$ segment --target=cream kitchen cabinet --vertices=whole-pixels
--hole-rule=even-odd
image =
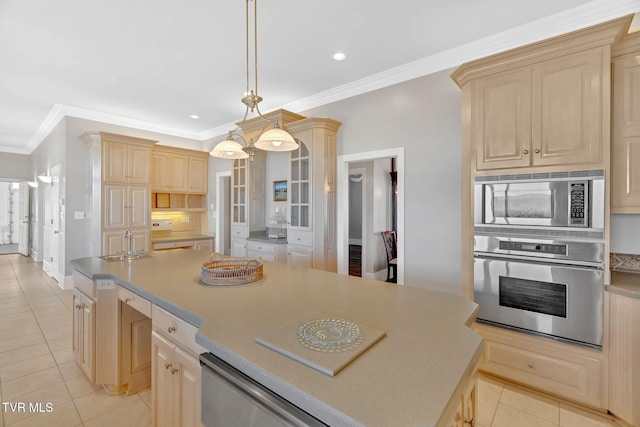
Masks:
[[[125,387],[128,394],[134,393],[149,387],[151,383],[151,332],[152,326],[151,315],[151,302],[122,287],[118,286],[117,293],[120,304],[120,337],[119,341],[120,355],[120,383]]]
[[[129,186],[113,184],[104,184],[103,189],[103,197],[104,203],[102,207],[103,211],[102,217],[103,221],[103,245],[102,254],[111,254],[128,250],[129,243],[124,237],[125,230],[129,230],[132,234],[132,248],[137,251],[145,251],[150,249],[149,234],[151,216],[149,186]]]
[[[103,146],[102,169],[102,182],[129,184],[149,184],[151,180],[151,148],[149,141],[137,138],[129,137],[101,132]]]
[[[589,50],[541,62],[532,66],[501,72],[477,79],[472,83],[473,110],[476,116],[471,122],[473,143],[476,151],[476,170],[579,164],[601,164],[605,158],[602,139],[607,127],[602,112],[607,109],[609,98],[608,46]]]
[[[612,292],[607,292],[609,299],[609,310],[610,316],[609,329],[610,333],[609,354],[609,411],[632,426],[640,426],[640,367],[638,363],[640,359],[640,299],[625,295]]]
[[[187,155],[169,151],[154,149],[152,154],[153,164],[152,192],[168,192],[187,193],[189,185],[189,160]]]
[[[611,209],[612,213],[640,213],[640,33],[634,33],[629,35],[612,47],[613,92],[612,107],[612,185]]]
[[[462,65],[451,76],[463,90],[464,139],[471,155],[469,160],[477,171],[531,167],[563,168],[608,167],[610,143],[610,45],[619,38],[626,23],[625,18],[498,54]]]
[[[273,262],[287,264],[287,245],[283,243],[271,243],[263,241],[255,241],[249,240],[247,243],[247,256],[251,258],[261,259],[260,260]]]
[[[152,418],[153,426],[179,426],[183,427],[194,426],[201,426],[201,371],[198,356],[203,350],[195,341],[196,328],[192,326],[163,310],[154,306],[152,310],[153,327],[152,336]]]
[[[95,364],[95,357],[96,343],[95,345],[96,312],[95,308],[96,304],[95,300],[77,289],[74,289],[72,293],[73,297],[73,324],[72,347],[73,353],[77,362],[92,383],[95,382],[96,377]]]
[[[204,240],[195,240],[193,246],[195,250],[205,250],[211,253],[214,251],[214,240],[212,239],[206,239]]]
[[[477,413],[477,400],[476,396],[477,384],[476,374],[474,374],[468,384],[464,392],[460,397],[460,400],[453,417],[447,424],[448,427],[473,427],[476,425]]]
[[[299,148],[291,152],[290,158],[287,237],[289,243],[288,256],[290,263],[328,271],[337,271],[336,244],[336,139],[340,122],[327,118],[304,118],[287,124],[286,128],[299,143]]]
[[[208,161],[209,153],[202,153],[198,156],[190,155],[188,159],[189,161],[189,170],[188,193],[193,194],[206,194],[208,190]]]

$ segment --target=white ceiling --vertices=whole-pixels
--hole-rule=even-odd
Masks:
[[[61,0],[0,0],[0,151],[29,154],[65,114],[200,140],[222,135],[244,114],[240,99],[245,89],[245,0]],[[639,11],[640,0],[548,0],[526,1],[502,0],[368,0],[260,0],[258,4],[259,92],[265,99],[261,105],[263,113],[281,107],[298,111],[458,65],[466,61]],[[332,59],[333,52],[343,50],[348,58],[340,63]],[[197,121],[189,117],[193,113],[201,116]]]

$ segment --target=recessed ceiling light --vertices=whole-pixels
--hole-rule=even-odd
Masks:
[[[190,118],[194,119],[198,119],[201,117],[197,116],[199,115],[193,114],[189,116]]]
[[[345,60],[346,56],[344,53],[340,52],[337,52],[333,55],[333,59],[337,61]]]

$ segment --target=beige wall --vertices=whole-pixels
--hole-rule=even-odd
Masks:
[[[35,179],[31,171],[31,157],[28,155],[9,153],[4,153],[0,152],[0,179],[13,180],[25,180],[29,181]]]

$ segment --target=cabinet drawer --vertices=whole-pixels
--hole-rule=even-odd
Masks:
[[[154,251],[161,250],[181,248],[190,248],[194,246],[194,241],[174,241],[176,242],[154,243],[153,245],[153,249]]]
[[[118,297],[122,302],[127,304],[138,311],[146,316],[151,318],[152,315],[151,310],[151,302],[118,285]]]
[[[264,254],[275,254],[276,250],[275,251],[275,246],[276,245],[267,243],[252,241],[248,241],[248,251],[258,251],[263,253]]]
[[[195,342],[195,336],[198,328],[154,305],[153,304],[152,311],[152,323],[153,327],[157,332],[184,347],[196,355],[205,350]]]
[[[231,238],[241,238],[243,239],[248,237],[248,228],[245,226],[237,227],[239,226],[232,226],[231,229]]]
[[[274,253],[271,253],[253,250],[249,250],[247,256],[250,258],[255,258],[264,261],[276,262],[276,257]]]
[[[604,384],[602,375],[604,371],[602,360],[596,357],[588,357],[587,351],[568,344],[564,346],[570,346],[565,350],[561,350],[553,345],[559,343],[549,343],[543,346],[528,341],[538,339],[534,337],[523,337],[523,341],[501,340],[499,334],[493,335],[482,330],[481,335],[485,338],[484,359],[480,369],[487,372],[566,398],[596,407],[604,408],[603,391]]]
[[[289,244],[296,245],[309,246],[313,246],[313,236],[311,232],[298,231],[294,230],[290,230],[287,234],[287,240]]]
[[[96,286],[94,281],[85,276],[81,273],[74,269],[72,273],[72,277],[75,288],[79,290],[83,293],[92,298],[95,298],[96,294]]]

